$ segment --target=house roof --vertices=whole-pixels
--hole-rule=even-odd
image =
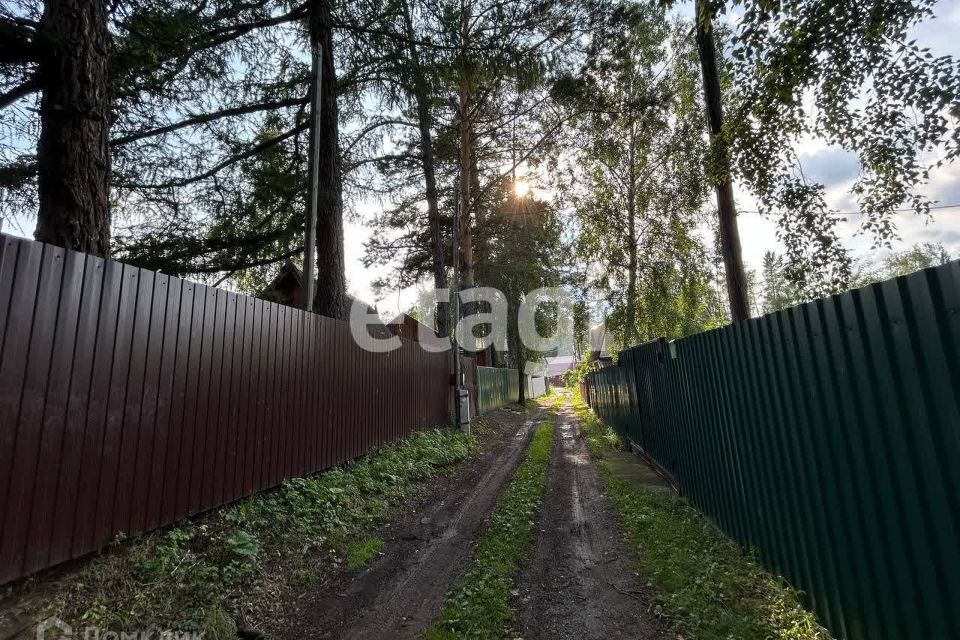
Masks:
[[[565,355],[563,356],[556,356],[546,357],[547,376],[552,377],[563,374],[576,366],[577,359],[575,355]]]
[[[268,286],[268,290],[281,291],[287,286],[294,286],[300,289],[304,287],[303,280],[303,273],[301,269],[288,258],[284,262],[279,269],[277,274]],[[374,314],[378,314],[376,307],[356,298],[347,292],[344,296],[344,300],[347,305],[351,307],[355,304],[362,304],[366,309],[367,313]],[[284,283],[289,279],[289,284]]]
[[[449,348],[450,344],[449,340],[439,336],[429,327],[425,325],[406,313],[401,312],[387,323],[387,329],[392,333],[406,339],[414,341],[441,349]]]

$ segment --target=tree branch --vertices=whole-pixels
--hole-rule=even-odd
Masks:
[[[245,151],[227,158],[205,172],[186,178],[171,180],[159,184],[139,183],[121,183],[116,186],[131,189],[164,189],[184,186],[210,178],[225,168],[251,157],[278,144],[283,141],[292,137],[308,128],[308,123],[302,123],[291,130],[257,144]]]
[[[305,105],[310,101],[308,97],[272,101],[229,108],[205,114],[191,116],[181,121],[174,123],[165,126],[116,137],[111,140],[111,147],[118,147],[142,139],[161,135],[184,128],[234,116],[287,107]]]
[[[296,7],[286,14],[262,20],[254,21],[213,29],[199,36],[193,41],[203,48],[210,48],[228,42],[257,29],[283,24],[306,16],[309,4],[305,3]]]
[[[32,62],[38,62],[41,54],[40,48],[37,42],[37,31],[8,17],[0,17],[0,64],[24,64]]]
[[[398,125],[412,127],[416,128],[416,124],[404,120],[396,119],[388,119],[373,122],[359,132],[343,151],[345,157],[353,148],[357,144],[368,134],[380,127],[392,125]]]
[[[392,154],[389,155],[367,158],[351,163],[347,166],[344,167],[344,173],[347,173],[359,167],[364,165],[382,161],[385,162],[401,160],[421,162],[418,154]]]
[[[217,273],[229,271],[235,272],[241,270],[276,263],[296,255],[302,255],[303,251],[303,245],[301,244],[291,250],[278,255],[265,258],[230,263],[224,262],[218,263],[214,262],[200,267],[192,267],[190,271],[185,273]]]
[[[577,111],[562,118],[553,126],[532,146],[520,157],[513,162],[511,168],[496,177],[492,180],[473,197],[473,201],[476,202],[486,195],[489,190],[505,179],[512,175],[513,171],[529,158],[545,143],[562,128],[565,124],[583,113],[582,111]]]
[[[38,74],[34,73],[26,80],[22,83],[12,88],[6,92],[0,95],[0,109],[6,108],[18,100],[39,90],[40,84]]]

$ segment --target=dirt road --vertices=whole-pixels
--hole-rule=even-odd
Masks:
[[[465,571],[469,561],[472,544],[526,451],[533,427],[544,413],[542,409],[521,413],[502,409],[493,416],[500,424],[501,436],[498,442],[443,487],[433,493],[435,497],[383,533],[386,543],[382,554],[361,572],[340,578],[319,593],[305,595],[285,618],[284,626],[275,633],[282,638],[382,639],[399,640],[419,637],[440,609],[447,593]]]
[[[649,639],[662,637],[661,624],[652,612],[653,591],[635,578],[632,559],[624,547],[611,506],[603,494],[601,480],[589,456],[585,442],[579,438],[575,419],[569,404],[559,408],[548,487],[540,518],[538,539],[526,565],[521,573],[515,602],[518,613],[518,635],[527,640],[566,640]]]
[[[400,640],[420,637],[442,606],[448,592],[468,567],[473,543],[525,453],[534,426],[545,412],[541,409],[523,414],[501,410],[494,416],[501,424],[501,441],[463,471],[434,492],[434,496],[383,533],[386,543],[382,555],[361,572],[339,578],[320,592],[302,596],[275,634],[283,638],[362,639]],[[653,594],[635,579],[632,560],[624,548],[611,508],[601,490],[601,481],[578,434],[570,408],[564,404],[558,413],[547,493],[539,517],[536,540],[532,544],[515,592],[517,636],[527,639],[572,639],[581,640],[619,638],[653,639],[662,637],[660,625],[649,609]]]

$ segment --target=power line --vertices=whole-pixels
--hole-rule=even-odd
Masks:
[[[939,210],[960,208],[960,203],[955,204],[950,204],[930,206],[927,210]],[[866,215],[860,211],[845,211],[843,212],[830,212],[834,215],[838,215],[842,216],[849,215],[853,216],[858,215]],[[891,211],[897,213],[906,212],[914,212],[914,208],[899,208],[898,209],[894,209]],[[739,213],[747,213],[760,214],[761,212],[757,210],[738,210]]]

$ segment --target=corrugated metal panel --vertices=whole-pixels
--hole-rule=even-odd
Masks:
[[[628,436],[669,473],[683,493],[726,532],[745,545],[756,548],[763,562],[803,591],[823,622],[838,636],[853,638],[960,638],[960,412],[960,263],[955,262],[670,343],[661,340],[624,350],[617,365],[588,375],[587,386],[594,410],[619,432]]]
[[[478,414],[481,415],[496,408],[515,403],[519,401],[519,376],[516,369],[476,366],[476,389]]]
[[[355,344],[346,323],[36,242],[0,235],[0,584],[98,549],[118,535],[144,532],[269,487],[287,478],[334,466],[415,429],[448,424],[450,402],[450,355],[425,353],[418,344],[404,340],[400,349],[386,354],[368,353]]]
[[[471,415],[479,415],[478,404],[478,393],[477,370],[476,359],[472,357],[461,357],[462,369],[464,377],[464,387],[469,390],[470,394],[469,398]]]
[[[547,392],[547,379],[542,376],[526,376],[526,397],[529,399],[537,398],[543,395]]]

